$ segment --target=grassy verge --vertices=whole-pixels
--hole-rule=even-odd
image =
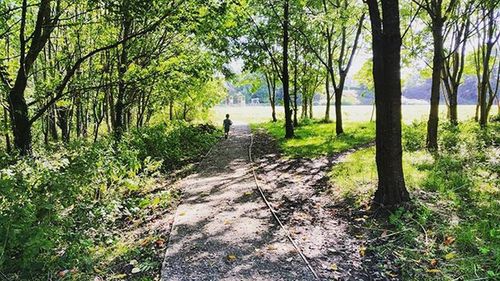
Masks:
[[[500,213],[499,146],[499,124],[491,124],[488,130],[482,131],[474,123],[463,123],[457,128],[445,125],[440,132],[440,152],[432,155],[422,148],[425,132],[425,124],[416,123],[404,128],[404,167],[406,183],[411,192],[414,204],[411,210],[400,209],[391,215],[387,221],[367,220],[366,227],[373,230],[372,234],[379,242],[373,244],[371,250],[382,257],[386,253],[394,253],[395,259],[402,271],[402,277],[407,280],[497,280],[500,276]],[[359,150],[348,156],[346,161],[334,167],[331,173],[331,180],[333,184],[333,193],[342,198],[353,198],[357,207],[367,206],[376,186],[376,167],[374,161],[374,148]],[[390,238],[384,239],[388,232],[396,234]]]
[[[172,185],[168,175],[172,172],[187,167],[207,151],[220,138],[220,132],[209,126],[180,123],[146,128],[127,134],[118,145],[107,139],[94,143],[73,143],[65,147],[57,146],[46,151],[38,150],[36,159],[15,159],[5,156],[0,160],[0,276],[10,280],[112,280],[117,279],[154,280],[158,278],[163,249],[169,230],[169,215],[176,204],[179,193]]]
[[[367,122],[361,123],[345,123],[344,128],[345,134],[338,136],[335,133],[335,123],[323,123],[317,120],[309,120],[302,122],[301,126],[297,127],[295,133],[295,137],[288,140],[284,139],[284,122],[252,124],[252,130],[265,130],[274,137],[279,140],[281,148],[285,156],[296,157],[315,157],[335,154],[352,148],[361,145],[366,144],[374,140],[374,123]]]
[[[392,261],[396,263],[396,271],[393,264],[381,264],[381,269],[401,276],[403,280],[500,280],[500,181],[499,177],[500,135],[500,124],[492,123],[488,129],[483,131],[475,123],[467,122],[455,127],[444,124],[440,129],[440,152],[431,155],[424,149],[425,141],[425,123],[414,123],[403,127],[404,167],[406,184],[411,193],[413,205],[409,210],[398,209],[387,219],[370,219],[361,216],[358,220],[368,232],[369,238],[372,242],[368,247],[368,251],[383,260],[390,256]],[[359,150],[347,156],[345,161],[333,167],[330,174],[332,186],[330,192],[335,200],[348,202],[355,209],[367,209],[376,187],[377,178],[374,147]],[[280,144],[285,154],[291,157],[313,157],[334,152],[337,145],[326,143],[331,140],[332,132],[329,124],[313,123],[297,129],[298,139],[285,141],[281,139]],[[256,127],[266,128],[274,137],[282,138],[281,125],[265,124]],[[348,128],[362,128],[363,124],[348,124]],[[360,134],[352,131],[352,135]]]

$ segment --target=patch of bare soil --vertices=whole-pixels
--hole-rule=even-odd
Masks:
[[[266,195],[281,219],[301,248],[315,270],[322,280],[399,280],[399,270],[392,264],[390,256],[383,259],[378,258],[367,250],[367,246],[372,240],[368,231],[362,227],[364,220],[368,218],[367,213],[360,210],[354,210],[347,201],[337,202],[329,192],[329,179],[327,175],[332,166],[341,161],[343,157],[352,151],[333,156],[313,159],[288,159],[281,157],[277,143],[271,136],[261,132],[257,132],[254,138],[254,145],[252,151],[257,167],[257,174]]]

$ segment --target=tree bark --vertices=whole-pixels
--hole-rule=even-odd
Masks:
[[[309,118],[312,119],[313,119],[313,105],[314,95],[312,95],[309,99]]]
[[[440,14],[441,8],[435,10],[438,14],[433,17],[432,24],[433,44],[434,52],[433,56],[432,81],[429,117],[427,127],[427,138],[426,142],[428,150],[434,151],[438,149],[437,137],[438,137],[439,108],[441,77],[443,66],[443,21]]]
[[[378,187],[374,197],[374,203],[385,206],[393,206],[409,200],[409,195],[406,189],[403,173],[402,164],[401,123],[401,96],[400,61],[401,39],[399,24],[399,5],[398,0],[381,0],[383,16],[382,20],[377,0],[368,0],[372,33],[373,65],[373,71],[375,90],[376,116],[376,158],[378,177]]]
[[[485,27],[485,31],[484,38],[486,38],[485,46],[482,47],[486,49],[485,50],[484,55],[482,59],[482,77],[480,85],[479,98],[480,102],[479,107],[479,123],[482,128],[486,127],[488,120],[489,107],[491,106],[492,102],[488,97],[491,70],[490,69],[490,60],[494,44],[497,42],[500,36],[500,32],[498,37],[494,38],[495,22],[495,18],[494,13],[495,7],[491,4],[487,11],[487,26]]]
[[[337,88],[339,89],[335,89],[335,103],[336,125],[336,135],[340,135],[344,133],[343,129],[342,112],[341,110],[342,106],[342,94],[343,88]]]
[[[302,103],[302,111],[301,116],[303,119],[308,118],[308,98],[307,96],[303,96]]]
[[[326,102],[326,109],[324,118],[324,122],[330,122],[330,112],[331,100],[330,87],[330,83],[329,79],[330,75],[327,75],[325,81]]]
[[[294,137],[294,128],[292,118],[292,114],[290,106],[289,77],[288,65],[288,61],[289,29],[289,0],[284,0],[284,4],[283,7],[284,11],[283,30],[283,57],[282,76],[283,92],[284,100],[285,122],[285,138],[290,138]]]
[[[126,87],[124,77],[126,72],[128,68],[128,42],[124,41],[122,44],[122,48],[120,56],[118,71],[119,73],[118,92],[115,107],[115,114],[114,135],[116,140],[120,140],[122,136],[125,129],[125,122],[124,117],[125,111],[125,107]],[[129,37],[131,33],[131,29],[132,21],[130,17],[127,4],[124,4],[123,8],[122,31],[122,40]]]
[[[28,76],[35,61],[41,51],[45,45],[53,29],[55,24],[50,17],[51,0],[43,0],[39,3],[37,16],[34,31],[30,37],[31,45],[27,50],[26,45],[27,41],[25,35],[28,4],[26,0],[23,0],[22,5],[21,24],[19,33],[20,51],[19,61],[20,65],[17,74],[14,85],[9,93],[8,100],[10,108],[12,130],[14,137],[14,145],[21,155],[30,155],[32,148],[32,138],[28,107],[24,95],[27,84]]]
[[[276,78],[274,74],[272,76],[266,73],[263,74],[265,74],[266,82],[268,90],[268,95],[271,108],[272,112],[271,111],[272,118],[272,122],[277,122],[276,111],[275,101],[276,99]]]

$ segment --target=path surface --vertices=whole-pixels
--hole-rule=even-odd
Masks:
[[[256,191],[248,156],[248,148],[251,137],[248,125],[236,125],[229,140],[221,141],[201,164],[198,173],[186,178],[180,183],[183,193],[183,201],[176,211],[175,219],[162,269],[162,280],[314,280],[312,275],[282,231],[272,217],[271,213]]]

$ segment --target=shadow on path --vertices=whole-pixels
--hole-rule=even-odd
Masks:
[[[384,261],[377,260],[366,250],[369,243],[353,219],[353,211],[348,202],[334,200],[330,192],[330,181],[328,174],[332,167],[343,160],[345,156],[362,147],[367,147],[373,144],[363,145],[345,152],[326,157],[312,158],[291,158],[281,157],[277,141],[265,133],[257,133],[254,139],[254,156],[256,163],[258,177],[262,184],[266,196],[293,237],[315,270],[322,280],[399,280],[399,276],[391,276],[379,268],[385,268]]]
[[[183,194],[183,200],[176,212],[173,228],[162,268],[162,280],[314,280],[312,275],[282,231],[273,220],[270,212],[256,191],[248,158],[248,146],[250,142],[250,131],[248,125],[237,125],[229,139],[220,142],[200,165],[198,173],[186,178],[180,183]]]

